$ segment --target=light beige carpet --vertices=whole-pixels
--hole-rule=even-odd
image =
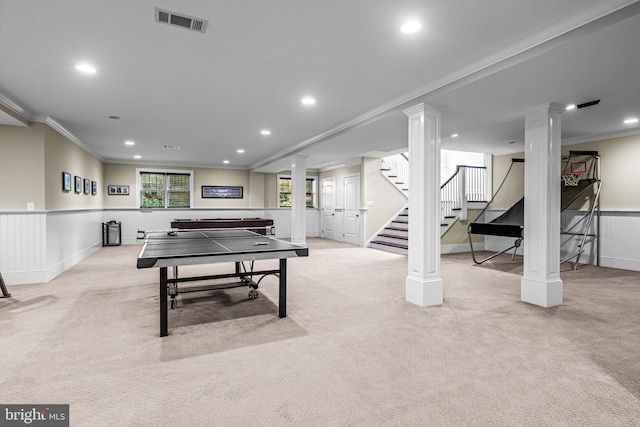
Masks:
[[[258,300],[248,300],[246,288],[200,294],[182,294],[178,309],[169,312],[169,337],[158,337],[158,269],[137,270],[134,265],[140,246],[105,247],[47,284],[11,286],[12,299],[0,299],[0,403],[69,403],[72,426],[389,426],[404,425],[461,426],[638,426],[640,418],[640,273],[587,266],[575,272],[563,266],[564,304],[549,310],[519,302],[521,264],[500,260],[475,267],[469,254],[443,255],[444,305],[422,309],[404,300],[407,257],[320,239],[309,239],[310,258],[289,259],[288,318],[277,317],[277,278],[269,277],[262,282]],[[181,273],[230,270],[230,265],[184,267]]]

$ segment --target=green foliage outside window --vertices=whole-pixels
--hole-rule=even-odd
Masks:
[[[279,180],[279,198],[280,196],[279,205],[281,207],[291,207],[292,203],[292,179],[290,178],[281,177]],[[315,194],[314,193],[314,179],[306,179],[306,207],[314,207]]]
[[[141,175],[141,207],[146,208],[162,208],[166,207],[185,208],[190,207],[190,193],[189,184],[190,176],[182,174],[158,173],[149,173],[143,172]]]

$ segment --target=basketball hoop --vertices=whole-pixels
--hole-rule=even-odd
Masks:
[[[570,173],[568,174],[561,175],[564,182],[564,186],[578,186],[582,173]]]

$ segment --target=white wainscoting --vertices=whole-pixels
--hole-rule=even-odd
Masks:
[[[640,271],[640,246],[638,242],[640,234],[640,212],[600,212],[600,235],[599,239],[600,265],[606,267],[616,268],[636,271]],[[489,251],[502,251],[513,244],[514,239],[494,236],[485,236],[485,249]],[[561,222],[565,230],[583,216],[585,212],[569,211],[564,211],[561,216]],[[576,252],[579,238],[575,237],[568,240],[565,236],[562,241],[565,242],[561,249],[561,259]],[[593,244],[588,244],[580,259],[580,263],[596,264],[596,252]],[[523,254],[523,246],[517,250],[519,255]]]
[[[132,244],[137,242],[138,231],[164,230],[170,228],[171,219],[184,218],[198,219],[211,218],[261,218],[274,219],[276,238],[291,238],[291,209],[275,209],[246,209],[234,210],[174,209],[169,210],[161,209],[142,210],[136,209],[108,209],[104,211],[104,222],[115,221],[121,223],[123,244]],[[306,227],[307,237],[319,237],[319,218],[320,214],[318,209],[306,209]]]
[[[102,234],[103,210],[92,210],[90,211],[53,211],[47,213],[46,228],[47,240],[46,244],[47,262],[47,275],[45,281],[49,281],[77,263],[89,256],[102,246]]]
[[[46,269],[46,244],[47,240],[46,227],[46,212],[9,212],[0,214],[0,271],[6,284],[37,283],[47,281]]]
[[[39,212],[0,212],[0,270],[7,285],[47,282],[100,248],[102,244],[102,223],[114,220],[122,223],[122,239],[124,244],[136,243],[137,230],[155,230],[168,228],[171,218],[243,218],[261,217],[274,219],[277,238],[287,238],[291,237],[291,218],[289,209],[200,210],[125,210],[111,209],[105,210]],[[640,271],[640,246],[637,241],[640,234],[640,212],[602,212],[600,220],[600,265],[607,267]],[[308,208],[306,220],[307,237],[320,237],[320,210]],[[513,244],[513,239],[485,236],[485,250],[500,251]],[[563,212],[562,217],[563,224],[567,224],[575,219],[576,212]],[[588,251],[579,261],[595,263],[595,255]]]

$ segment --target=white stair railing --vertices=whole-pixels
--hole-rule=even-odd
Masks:
[[[382,170],[387,172],[384,175],[399,189],[404,192],[408,191],[409,185],[409,166],[408,155],[404,153],[394,155],[385,157],[382,160]]]
[[[454,211],[459,211],[459,217],[464,221],[467,217],[467,202],[479,202],[487,200],[485,193],[486,185],[486,167],[480,166],[457,165],[455,173],[441,186],[441,216],[443,224],[448,217],[455,217]],[[408,197],[409,179],[409,161],[407,152],[381,158],[383,174],[399,189]]]
[[[474,166],[458,165],[454,173],[441,187],[441,215],[443,219],[454,216],[454,210],[460,210],[459,217],[464,221],[467,217],[467,202],[473,202],[486,201],[485,191],[486,175],[486,167]]]

